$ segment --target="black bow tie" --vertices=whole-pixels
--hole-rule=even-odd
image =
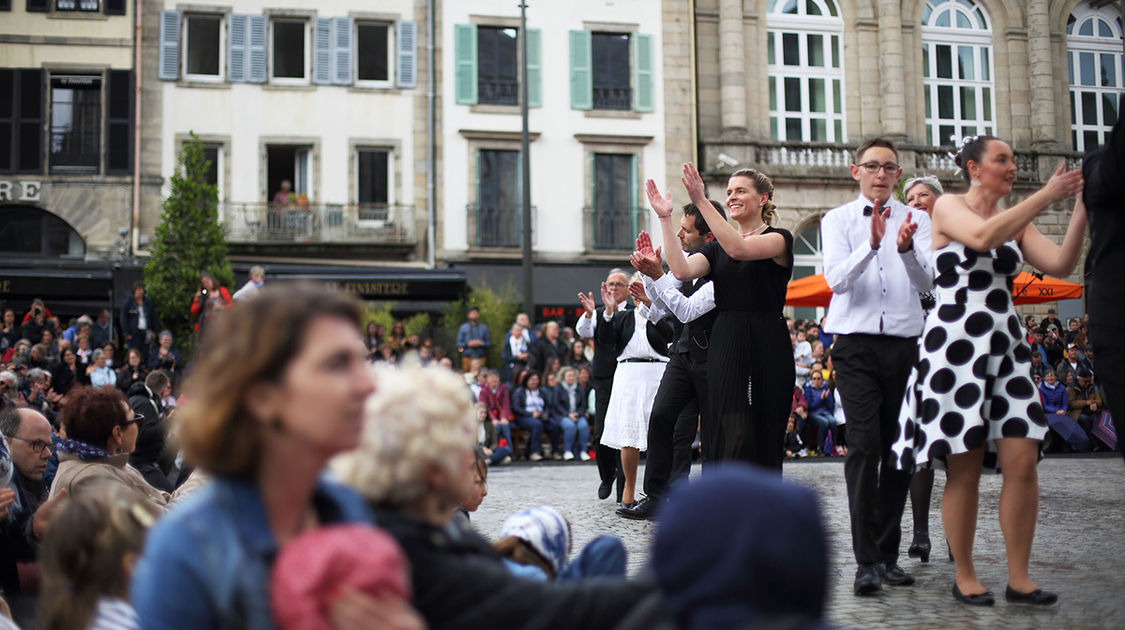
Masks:
[[[864,208],[863,212],[863,216],[865,217],[869,217],[871,216],[873,211],[873,207],[869,205]]]

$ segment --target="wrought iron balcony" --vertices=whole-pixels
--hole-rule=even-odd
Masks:
[[[643,208],[609,208],[587,207],[583,209],[585,228],[585,240],[588,250],[634,250],[637,234],[642,229],[647,211]]]
[[[280,205],[263,203],[220,203],[220,217],[226,228],[229,241],[233,243],[262,244],[300,243],[321,244],[388,244],[411,245],[416,243],[415,216],[414,207],[405,205],[337,204]]]
[[[523,223],[522,208],[517,206],[507,206],[483,205],[474,203],[466,205],[468,232],[468,241],[471,247],[480,248],[522,248],[522,229]],[[536,245],[537,206],[531,206],[532,244]]]
[[[483,79],[478,81],[478,103],[482,104],[505,105],[519,105],[519,85],[518,81],[497,80],[485,80]]]
[[[596,86],[592,88],[592,107],[596,110],[631,110],[633,106],[632,91],[630,87],[598,87]]]

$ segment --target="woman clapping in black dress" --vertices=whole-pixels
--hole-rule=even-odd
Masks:
[[[783,444],[795,374],[793,362],[778,359],[791,356],[792,351],[782,311],[793,264],[793,239],[790,232],[769,225],[778,217],[772,201],[773,185],[766,175],[750,168],[737,171],[728,179],[726,207],[739,228],[734,227],[707,201],[705,186],[695,166],[686,163],[682,180],[694,205],[700,210],[716,240],[706,244],[698,254],[685,257],[670,217],[673,209],[670,193],[664,197],[651,179],[645,184],[649,200],[660,221],[669,267],[676,278],[684,282],[709,275],[713,282],[718,316],[713,329],[708,358],[708,393],[710,400],[708,417],[704,419],[721,438],[716,451],[725,459],[737,459],[780,471],[783,457]]]

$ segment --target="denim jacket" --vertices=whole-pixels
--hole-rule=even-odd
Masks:
[[[144,551],[135,568],[131,588],[132,600],[143,628],[149,630],[213,628],[244,628],[248,630],[266,630],[274,628],[269,596],[271,567],[278,551],[257,486],[253,480],[221,479],[215,481],[166,514],[148,534]],[[371,514],[358,494],[345,486],[321,478],[314,489],[313,502],[321,523],[346,522],[372,522]]]

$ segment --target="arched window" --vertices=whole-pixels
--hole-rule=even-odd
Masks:
[[[992,32],[988,17],[983,9],[971,0],[928,0],[922,13],[923,68],[926,138],[934,146],[950,145],[965,136],[994,133],[995,114],[992,57]]]
[[[842,49],[841,36],[843,25],[835,0],[771,0],[767,17],[768,39],[768,68],[771,139],[794,142],[844,142]]]
[[[1095,10],[1084,5],[1069,16],[1067,28],[1068,65],[1073,148],[1078,151],[1084,151],[1103,143],[1119,115],[1118,101],[1123,79],[1121,53],[1122,23],[1115,10],[1105,7]]]
[[[34,207],[20,206],[2,206],[0,210],[0,257],[33,258],[83,258],[85,254],[85,244],[81,236],[69,225],[59,217]]]

